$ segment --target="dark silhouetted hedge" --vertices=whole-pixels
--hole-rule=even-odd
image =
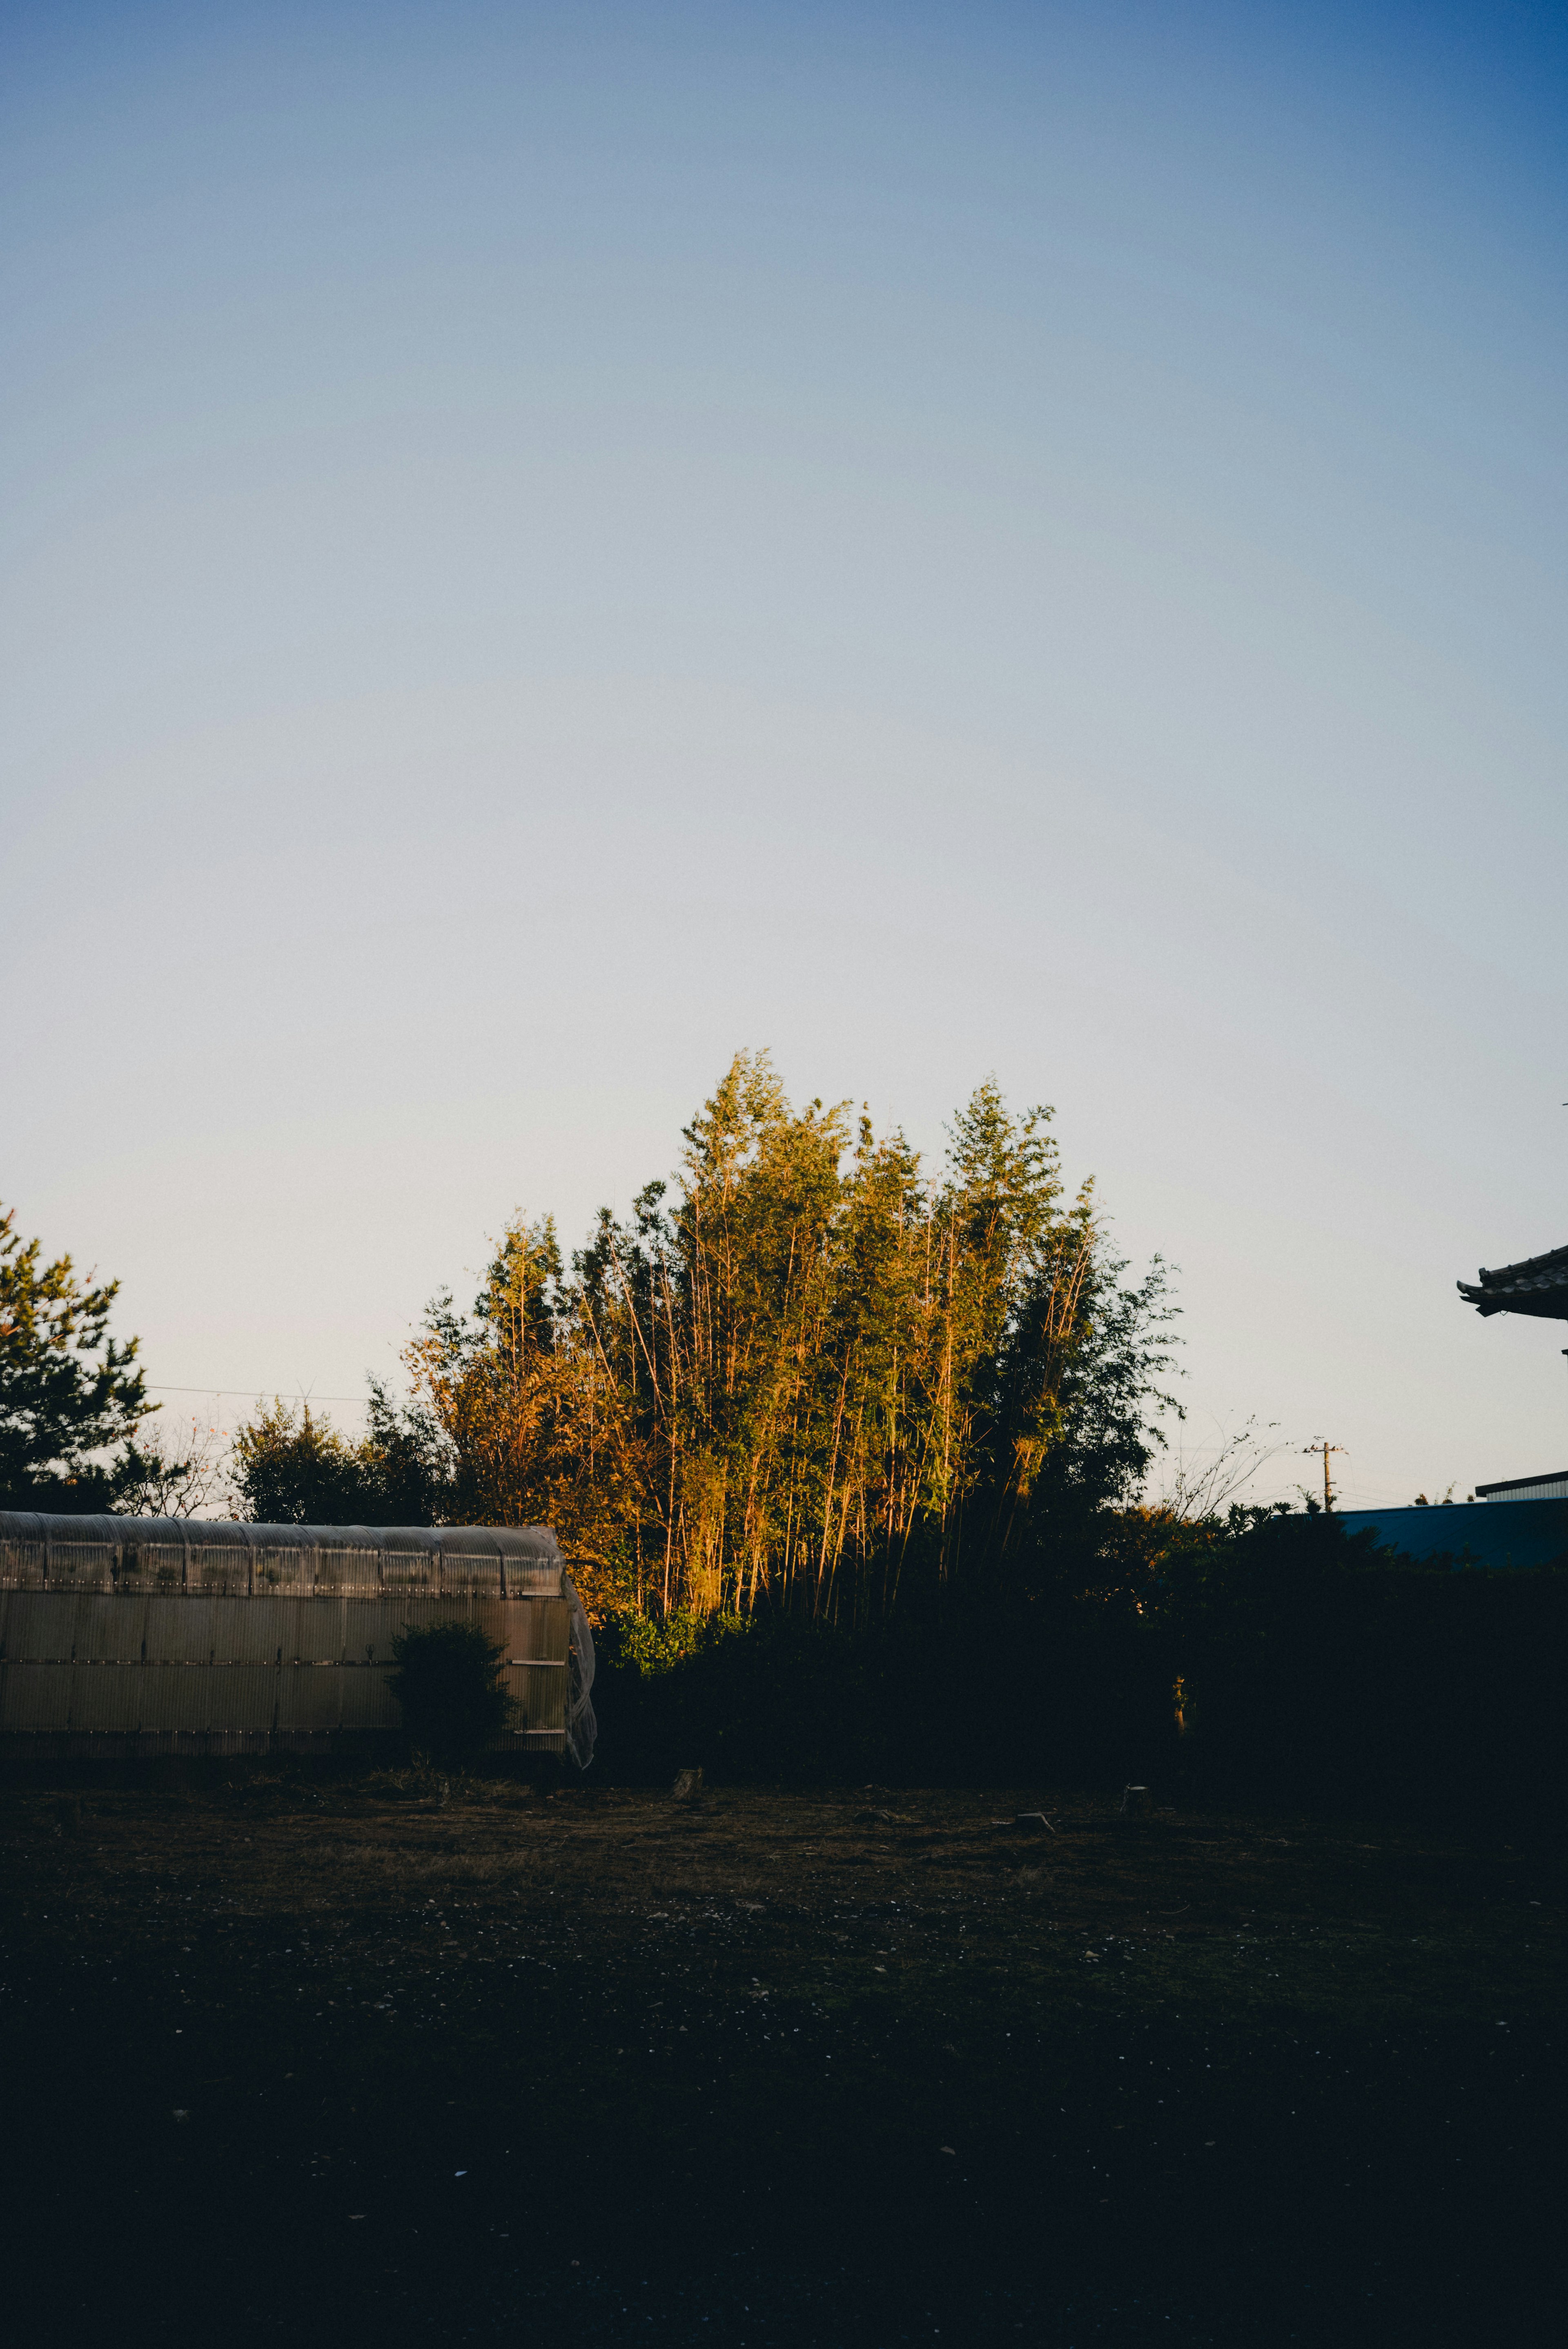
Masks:
[[[621,1620],[600,1633],[601,1765],[609,1776],[655,1781],[698,1762],[714,1780],[854,1784],[1054,1783],[1112,1787],[1135,1778],[1178,1800],[1284,1805],[1324,1811],[1447,1816],[1467,1825],[1549,1818],[1568,1795],[1563,1730],[1568,1651],[1568,1572],[1482,1570],[1389,1558],[1323,1516],[1236,1521],[1185,1536],[1138,1587],[1086,1584],[1081,1558],[1005,1603],[957,1589],[889,1629],[856,1634],[773,1617]]]

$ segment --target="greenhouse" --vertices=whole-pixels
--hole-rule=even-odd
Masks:
[[[509,1744],[566,1754],[586,1768],[594,1744],[593,1641],[586,1616],[552,1531],[544,1526],[412,1528],[285,1525],[0,1512],[0,1750],[54,1756],[286,1750],[328,1752],[382,1744],[399,1721],[388,1683],[393,1641],[402,1630],[453,1620],[474,1621],[504,1653],[503,1678],[515,1705]]]

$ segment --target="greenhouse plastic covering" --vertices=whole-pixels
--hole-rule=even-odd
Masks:
[[[307,1526],[0,1511],[0,1586],[9,1627],[0,1644],[27,1682],[7,1689],[4,1713],[11,1726],[30,1726],[36,1697],[38,1728],[51,1727],[61,1699],[43,1689],[53,1661],[84,1663],[88,1676],[73,1671],[69,1718],[108,1729],[151,1713],[157,1662],[143,1645],[133,1683],[114,1679],[119,1640],[108,1639],[109,1667],[91,1664],[109,1629],[75,1612],[67,1649],[55,1617],[59,1608],[108,1610],[124,1633],[121,1609],[134,1602],[138,1625],[148,1609],[173,1609],[157,1638],[161,1654],[196,1663],[216,1658],[211,1609],[239,1607],[222,1650],[239,1665],[256,1644],[239,1626],[261,1626],[284,1679],[291,1671],[327,1725],[349,1725],[366,1715],[364,1691],[385,1667],[375,1661],[399,1624],[479,1610],[492,1637],[524,1640],[523,1653],[507,1656],[514,1693],[525,1696],[529,1734],[560,1737],[580,1769],[591,1763],[596,1736],[593,1642],[587,1617],[550,1527]],[[233,1729],[252,1729],[247,1705],[274,1719],[271,1707],[222,1667],[198,1705],[208,1728],[229,1725],[222,1706],[234,1710]],[[550,1675],[564,1670],[568,1686],[545,1706],[544,1727],[534,1728]],[[552,1651],[547,1617],[560,1609],[566,1615]],[[340,1690],[310,1661],[335,1661]],[[197,1703],[191,1682],[176,1681],[182,1705]],[[349,1616],[363,1625],[348,1638]]]

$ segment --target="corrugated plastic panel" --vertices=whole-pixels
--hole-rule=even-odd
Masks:
[[[114,1547],[105,1542],[54,1542],[50,1547],[46,1564],[47,1584],[50,1588],[108,1589],[113,1588]]]
[[[6,1659],[0,1727],[29,1733],[157,1737],[267,1735],[278,1705],[280,1728],[304,1735],[395,1726],[398,1716],[387,1682],[394,1639],[406,1628],[452,1619],[476,1621],[508,1660],[508,1682],[525,1709],[518,1725],[542,1734],[560,1732],[568,1702],[570,1611],[565,1600],[404,1594],[362,1598],[151,1595],[45,1589],[0,1593],[0,1633]]]
[[[437,1623],[465,1619],[469,1610],[464,1600],[413,1595],[391,1606],[381,1619],[390,1651],[390,1640],[406,1630],[421,1630]]]
[[[337,1599],[320,1598],[294,1600],[287,1609],[290,1634],[284,1640],[284,1663],[316,1664],[339,1661],[344,1651],[344,1601]]]
[[[255,1665],[220,1665],[201,1675],[209,1685],[207,1726],[214,1730],[270,1729],[279,1692],[278,1668]]]
[[[204,1730],[208,1724],[212,1671],[201,1666],[150,1662],[135,1673],[139,1702],[139,1726],[144,1730]]]
[[[303,1653],[308,1661],[317,1640],[311,1636],[311,1625],[319,1624],[323,1612],[328,1619],[326,1640],[331,1650],[335,1608],[330,1601],[318,1613],[315,1601],[267,1597],[260,1599],[230,1599],[174,1603],[166,1636],[172,1643],[161,1652],[208,1661],[260,1663],[296,1661]]]
[[[258,1662],[292,1661],[294,1643],[294,1617],[296,1600],[269,1597],[254,1598],[243,1604],[243,1625],[242,1660]]]
[[[65,1651],[77,1662],[140,1661],[146,1608],[143,1599],[115,1594],[87,1594],[68,1603],[75,1609],[70,1647]]]
[[[521,1710],[514,1718],[514,1730],[528,1734],[563,1733],[570,1697],[570,1676],[567,1661],[570,1638],[570,1606],[564,1599],[539,1599],[508,1609],[509,1621],[505,1627],[506,1680],[509,1691]]]
[[[78,1665],[71,1674],[70,1726],[75,1729],[99,1732],[133,1732],[139,1726],[140,1682],[145,1676],[139,1666],[122,1664]]]
[[[512,1723],[514,1731],[531,1733],[564,1731],[569,1676],[563,1666],[528,1664],[508,1666],[505,1676],[509,1692],[521,1708]]]
[[[64,1516],[0,1510],[0,1549],[16,1572],[26,1571],[28,1551],[57,1541],[64,1546],[98,1544],[138,1551],[131,1571],[141,1572],[140,1552],[149,1551],[149,1571],[161,1551],[166,1564],[183,1563],[187,1547],[206,1554],[226,1549],[236,1553],[235,1564],[220,1569],[226,1575],[238,1572],[238,1559],[272,1552],[284,1581],[293,1580],[303,1559],[324,1550],[388,1554],[397,1561],[391,1570],[400,1583],[418,1576],[410,1557],[507,1560],[512,1585],[558,1595],[563,1568],[558,1546],[550,1527],[302,1526],[105,1516]]]
[[[252,1601],[242,1596],[209,1598],[199,1602],[202,1621],[200,1640],[194,1645],[198,1661],[209,1658],[217,1665],[225,1666],[243,1661],[264,1661],[267,1651],[250,1653],[247,1625],[255,1609]]]
[[[281,1729],[325,1730],[338,1727],[342,1710],[341,1669],[285,1663],[279,1677],[278,1725]]]
[[[253,1664],[275,1663],[282,1640],[279,1604],[276,1600],[236,1598],[213,1602],[214,1620],[212,1641],[220,1661]]]
[[[259,1547],[253,1554],[252,1588],[254,1593],[273,1592],[283,1595],[306,1590],[310,1586],[310,1561],[303,1547]]]
[[[144,1638],[146,1661],[170,1662],[209,1661],[221,1652],[217,1633],[224,1602],[206,1597],[149,1596],[142,1603],[145,1613]]]
[[[156,1571],[157,1557],[152,1547],[131,1541],[122,1547],[117,1572],[117,1588],[123,1593],[139,1594],[156,1589],[159,1586]]]
[[[45,1547],[41,1541],[8,1538],[0,1542],[0,1584],[8,1588],[37,1588],[43,1587]]]
[[[382,1588],[387,1590],[411,1593],[434,1591],[438,1587],[438,1561],[433,1554],[427,1552],[401,1552],[387,1550],[382,1556]]]
[[[349,1599],[344,1603],[344,1654],[351,1663],[390,1663],[392,1642],[403,1628],[407,1612],[407,1606],[382,1600]]]
[[[506,1579],[509,1595],[516,1597],[525,1593],[544,1596],[560,1596],[562,1578],[562,1563],[560,1558],[535,1560],[509,1555],[506,1559]]]
[[[509,1661],[549,1661],[553,1664],[564,1664],[569,1659],[571,1614],[569,1604],[563,1600],[533,1601],[528,1606],[524,1620],[512,1630],[508,1650]]]
[[[222,1600],[188,1595],[175,1599],[148,1600],[148,1661],[211,1662],[220,1653],[217,1638]],[[160,1637],[155,1644],[152,1634],[155,1621]]]
[[[19,1605],[14,1600],[7,1609],[6,1640],[7,1654],[20,1660],[69,1661],[78,1600],[71,1594],[45,1591],[27,1595]]]
[[[501,1568],[499,1555],[446,1553],[441,1560],[441,1588],[447,1593],[500,1597],[501,1591]]]
[[[234,1546],[192,1545],[190,1554],[186,1585],[188,1591],[208,1594],[246,1594],[250,1586],[250,1550]]]
[[[137,1587],[150,1592],[174,1594],[183,1588],[185,1551],[183,1545],[147,1542],[138,1546],[136,1574]],[[122,1558],[122,1580],[126,1578]]]
[[[253,1616],[268,1616],[275,1602],[204,1598],[179,1599],[148,1599],[148,1663],[267,1663],[277,1659],[277,1640],[265,1640],[265,1620],[257,1624]]]
[[[481,1597],[470,1597],[467,1611],[470,1620],[476,1623],[490,1641],[508,1653],[521,1609],[519,1602]]]
[[[189,1601],[179,1596],[155,1595],[144,1600],[146,1611],[143,1635],[148,1661],[178,1660],[191,1653],[192,1617],[189,1611],[193,1606],[198,1611],[195,1620],[204,1620],[209,1601]]]
[[[315,1587],[318,1592],[378,1592],[380,1588],[380,1551],[368,1548],[324,1547],[316,1552]]]
[[[278,1619],[284,1610],[276,1601],[235,1598],[211,1601],[211,1646],[218,1663],[276,1663],[282,1640]]]
[[[342,1724],[346,1728],[397,1727],[400,1717],[384,1670],[365,1666],[341,1668]]]
[[[68,1727],[73,1668],[67,1665],[11,1662],[5,1667],[0,1699],[5,1708],[0,1723],[7,1731],[63,1730]]]

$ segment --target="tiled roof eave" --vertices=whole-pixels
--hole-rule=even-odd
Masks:
[[[1481,1268],[1476,1283],[1457,1282],[1460,1294],[1484,1317],[1498,1312],[1522,1313],[1538,1318],[1568,1319],[1568,1246],[1511,1265],[1494,1268]]]
[[[1483,1316],[1502,1312],[1522,1313],[1539,1318],[1568,1319],[1568,1279],[1526,1281],[1514,1284],[1480,1286],[1460,1282],[1456,1284],[1462,1298]]]

